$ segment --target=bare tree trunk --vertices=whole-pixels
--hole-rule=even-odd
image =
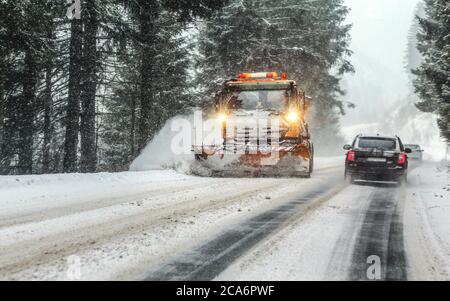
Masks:
[[[5,108],[4,89],[4,82],[5,78],[4,73],[5,68],[4,57],[2,52],[0,52],[0,142],[3,142],[4,130],[4,124],[5,112],[6,106]],[[2,161],[2,157],[1,146],[0,144],[0,162]],[[0,175],[1,173],[1,163],[0,165]]]
[[[66,113],[66,129],[64,151],[64,159],[63,168],[64,172],[77,172],[77,158],[78,140],[79,128],[80,110],[81,72],[82,50],[82,21],[74,18],[71,22],[70,56],[69,75],[69,84],[68,101]]]
[[[141,151],[146,145],[150,137],[151,133],[151,122],[150,118],[152,109],[152,98],[153,94],[152,89],[152,63],[150,59],[152,52],[149,46],[145,45],[142,52],[141,65],[141,75],[140,108],[139,133],[138,147]],[[146,24],[142,26],[144,31],[149,26]]]
[[[23,79],[23,95],[20,101],[20,108],[19,145],[19,166],[18,170],[19,174],[32,174],[33,140],[33,129],[34,113],[33,106],[35,102],[36,90],[36,85],[37,81],[36,76],[36,62],[32,54],[30,49],[28,49],[25,54],[25,67]]]
[[[48,55],[45,70],[45,80],[44,103],[44,119],[43,132],[44,136],[43,141],[43,152],[42,173],[49,173],[50,167],[50,147],[52,135],[51,117],[53,100],[52,97],[52,81],[53,61],[52,56],[54,55],[51,51]],[[53,28],[47,28],[47,38],[52,41],[53,38]]]
[[[43,145],[43,160],[42,173],[49,173],[50,157],[50,146],[52,133],[51,122],[51,107],[53,102],[52,95],[52,88],[51,84],[52,74],[52,67],[51,60],[48,59],[45,74],[44,110],[44,121],[43,130],[44,134]]]
[[[133,92],[131,102],[131,121],[130,138],[130,142],[129,142],[131,147],[130,150],[130,159],[134,158],[136,154],[135,146],[136,126],[136,101],[137,89]]]
[[[140,33],[140,37],[143,47],[141,54],[141,75],[140,114],[138,148],[142,150],[154,133],[153,125],[151,120],[152,114],[152,109],[155,105],[153,86],[154,84],[154,71],[153,60],[155,56],[155,52],[154,45],[156,42],[155,22],[158,17],[158,3],[154,0],[149,1],[141,0],[140,3],[141,11],[139,17]]]
[[[18,123],[18,104],[20,100],[20,97],[9,97],[4,100],[4,108],[3,115],[4,113],[3,131],[2,138],[0,146],[0,174],[7,175],[11,173],[11,160],[14,154],[15,147],[16,143],[15,138],[15,133],[19,124]]]
[[[6,67],[5,61],[2,53],[0,53],[0,174],[8,174],[10,165],[9,161],[10,157],[10,151],[11,143],[9,135],[10,131],[6,121],[5,120],[7,116],[7,112],[9,108],[7,105],[4,90],[5,76],[4,71]]]
[[[95,2],[95,0],[87,0],[84,15],[84,42],[83,65],[83,80],[81,102],[82,107],[81,122],[81,161],[80,163],[81,171],[85,173],[90,172],[95,172],[97,167],[96,140],[96,125],[95,121],[96,113],[96,98],[97,80],[96,67],[98,59],[98,55],[96,42],[96,38],[99,24]]]

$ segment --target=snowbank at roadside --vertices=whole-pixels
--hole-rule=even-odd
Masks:
[[[99,198],[108,198],[135,195],[148,189],[153,185],[162,185],[167,182],[181,181],[192,178],[173,171],[149,171],[143,172],[104,173],[92,174],[65,174],[43,175],[19,176],[0,176],[0,217],[17,213],[22,213],[35,210],[32,208],[45,208],[45,205],[56,205],[61,206],[66,203],[75,203],[81,200],[87,201]]]
[[[433,231],[444,248],[448,252],[449,266],[450,268],[450,171],[442,164],[432,164],[424,166],[417,171],[415,184],[420,184],[419,189],[415,186],[412,187],[412,195],[409,197],[417,201],[420,200],[424,206],[424,209],[429,219],[430,225]]]
[[[174,180],[174,178],[182,179],[187,177],[173,172],[166,172],[152,171],[150,172],[131,172],[109,173],[77,174],[79,173],[66,174],[29,175],[11,176],[0,176],[0,193],[3,193],[5,190],[20,187],[21,189],[32,188],[42,185],[57,185],[62,183],[67,184],[74,184],[73,188],[87,187],[85,185],[112,185],[120,183],[126,184],[127,183],[144,183],[150,181],[159,181]]]
[[[411,171],[409,177],[409,182],[406,193],[405,216],[405,235],[407,248],[414,251],[409,254],[409,260],[413,275],[417,275],[414,280],[450,280],[450,172],[444,163],[426,163],[421,166]]]

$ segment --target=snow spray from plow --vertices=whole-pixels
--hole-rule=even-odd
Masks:
[[[302,158],[287,156],[280,160],[279,156],[282,148],[276,141],[279,137],[264,137],[265,140],[269,139],[273,142],[268,150],[258,146],[258,149],[253,150],[243,142],[244,148],[223,149],[222,128],[222,121],[217,118],[204,119],[202,111],[196,111],[189,115],[182,115],[171,118],[129,167],[131,171],[159,170],[164,169],[173,169],[181,173],[207,177],[214,176],[222,177],[277,176],[281,174],[285,176],[298,176],[298,171],[292,166],[300,166],[305,162],[300,162]],[[242,164],[242,156],[253,152],[266,154],[268,158],[263,158],[261,167]],[[209,152],[215,155],[210,156],[207,161],[197,160],[199,152],[194,146],[200,144],[196,141],[201,141],[200,145],[210,146]],[[272,129],[277,129],[276,123],[264,116],[258,116],[258,122],[262,124],[270,124]],[[201,147],[200,153],[205,152],[205,148]],[[248,117],[245,124],[249,125]]]
[[[173,169],[184,173],[188,173],[190,167],[195,161],[190,154],[176,154],[171,151],[171,145],[173,140],[177,133],[172,130],[172,124],[174,120],[180,119],[184,119],[193,121],[193,114],[184,116],[183,115],[177,116],[167,121],[163,128],[160,131],[148,145],[144,149],[141,153],[132,163],[130,167],[130,171],[145,171],[150,170]]]
[[[230,163],[237,158],[229,156],[224,160],[210,160],[208,167],[196,161],[192,149],[194,139],[203,139],[196,136],[196,117],[201,116],[202,111],[197,111],[188,115],[180,115],[168,120],[164,126],[160,131],[133,162],[130,167],[130,171],[140,171],[155,170],[172,169],[185,174],[190,174],[200,176],[212,176],[212,169],[219,169]],[[217,128],[213,127],[217,120],[207,120],[206,125],[202,126],[203,130],[208,130],[206,136],[208,140],[213,141],[218,138]],[[197,119],[197,123],[202,121]]]

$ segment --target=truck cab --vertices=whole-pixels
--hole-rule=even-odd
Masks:
[[[222,125],[222,144],[212,150],[205,151],[204,146],[202,151],[196,155],[196,159],[202,161],[208,160],[212,155],[239,155],[238,165],[263,170],[276,170],[282,175],[295,174],[309,177],[313,170],[313,146],[306,118],[306,114],[311,105],[311,98],[307,97],[305,93],[299,89],[295,81],[287,79],[287,74],[278,75],[275,71],[267,73],[244,73],[231,80],[225,82],[221,90],[216,93],[214,101],[215,113]]]

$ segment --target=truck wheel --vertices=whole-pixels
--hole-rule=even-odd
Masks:
[[[310,176],[314,171],[314,147],[312,144],[311,148],[311,152],[309,164],[309,170]]]
[[[314,168],[314,159],[312,156],[309,161],[309,164],[308,171],[304,177],[307,178],[311,178]]]
[[[310,160],[310,173],[313,173],[314,171],[314,158],[313,156]]]
[[[307,172],[306,174],[301,177],[305,178],[309,178],[307,179],[311,178],[312,173],[311,172]]]

